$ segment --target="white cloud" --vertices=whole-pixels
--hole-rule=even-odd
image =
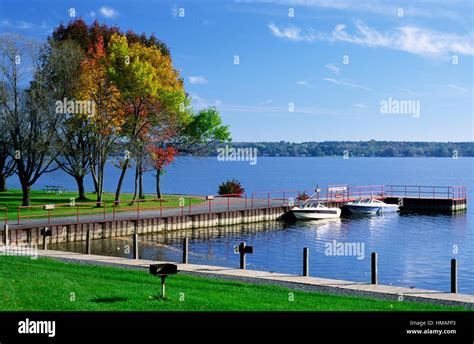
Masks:
[[[221,113],[246,113],[259,114],[268,113],[276,115],[297,114],[320,115],[340,115],[342,114],[331,109],[327,109],[314,106],[310,107],[307,107],[295,105],[294,112],[289,112],[289,111],[287,106],[263,106],[269,104],[272,100],[267,100],[257,105],[226,104],[224,104],[219,100],[211,101],[203,98],[195,94],[191,95],[193,106],[198,110],[209,107],[217,107]]]
[[[96,17],[96,13],[93,11],[92,10],[89,14],[89,16],[93,18]]]
[[[264,101],[259,103],[258,105],[263,106],[263,105],[267,105],[273,102],[273,101],[272,99],[268,99]]]
[[[347,87],[357,88],[369,91],[370,89],[360,85],[348,82],[341,80],[330,78],[323,78],[321,79],[332,83],[336,85],[349,86]]]
[[[107,18],[113,18],[117,16],[118,15],[118,11],[110,7],[104,6],[102,6],[99,10],[99,11],[102,15],[103,16]]]
[[[340,69],[337,65],[333,64],[327,64],[325,67],[335,74],[338,75],[340,74]]]
[[[379,31],[366,25],[360,21],[355,22],[355,33],[349,33],[345,24],[338,24],[330,34],[317,33],[310,29],[306,33],[300,28],[293,25],[283,28],[279,28],[272,23],[268,25],[272,34],[276,37],[293,41],[304,41],[311,42],[317,40],[325,40],[331,42],[344,42],[356,45],[371,47],[377,47],[404,51],[406,52],[423,56],[434,57],[446,56],[451,54],[474,55],[474,33],[463,35],[452,33],[448,33],[430,30],[413,26],[406,26],[398,27],[390,31]]]
[[[357,104],[353,104],[353,108],[354,107],[362,109],[367,109],[367,106],[363,104],[359,103],[355,103]]]
[[[309,29],[307,32],[303,32],[300,28],[293,25],[288,26],[280,28],[271,22],[268,27],[273,35],[276,37],[281,38],[292,41],[302,41],[311,42],[317,39],[317,35],[313,31],[313,29]]]
[[[467,89],[463,87],[452,84],[449,84],[448,87],[455,90],[463,92],[468,92],[468,89]]]
[[[314,87],[306,81],[304,80],[299,80],[301,81],[297,81],[297,83],[298,85],[310,88]]]
[[[191,95],[192,102],[195,108],[199,110],[202,109],[210,107],[216,107],[221,105],[222,103],[221,101],[217,99],[218,100],[211,101],[201,97],[196,94],[192,94],[194,95]]]
[[[50,30],[50,29],[44,20],[40,25],[25,21],[11,21],[7,19],[3,19],[1,20],[0,21],[0,26],[12,29],[25,30],[31,30],[29,29],[38,30]]]
[[[325,38],[330,41],[340,41],[362,46],[373,47],[379,47],[405,51],[414,54],[433,57],[453,54],[474,55],[474,49],[473,36],[463,36],[455,34],[439,32],[412,26],[407,26],[399,27],[389,32],[382,32],[370,27],[359,21],[355,23],[357,33],[351,34],[346,31],[346,25],[341,24],[337,25],[331,34]]]
[[[202,76],[190,76],[189,79],[190,84],[194,85],[207,84],[208,82],[208,80]]]
[[[408,89],[402,88],[400,88],[398,89],[412,95],[416,95],[416,93]]]

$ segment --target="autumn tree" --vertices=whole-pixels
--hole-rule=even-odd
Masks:
[[[88,129],[92,132],[90,137],[91,151],[89,156],[92,175],[96,184],[97,194],[96,202],[99,207],[102,203],[104,182],[105,178],[105,167],[108,159],[120,134],[124,120],[123,115],[124,113],[119,102],[120,96],[120,92],[109,79],[107,73],[107,60],[103,40],[99,37],[98,42],[89,48],[88,55],[81,64],[81,70],[77,97],[81,99],[91,99],[95,104],[95,112],[91,114],[86,113],[81,115],[89,121]]]
[[[126,154],[121,162],[122,168],[116,192],[115,200],[119,201],[124,178],[132,157],[135,159],[137,177],[140,184],[139,190],[143,190],[141,182],[144,169],[143,162],[145,154],[147,131],[152,130],[157,126],[165,127],[173,124],[180,112],[180,105],[185,101],[185,94],[183,88],[183,82],[178,73],[173,67],[171,57],[155,46],[148,46],[138,43],[129,43],[127,37],[113,34],[109,43],[108,50],[110,66],[108,70],[110,78],[117,86],[121,93],[121,101],[126,112],[122,134],[122,138],[130,154]],[[138,197],[143,198],[143,191]]]

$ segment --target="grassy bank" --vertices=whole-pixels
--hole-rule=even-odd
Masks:
[[[96,195],[93,193],[86,193],[87,201],[75,201],[78,196],[78,192],[50,193],[40,190],[31,190],[31,202],[32,208],[20,208],[22,218],[42,218],[48,216],[48,211],[43,209],[43,205],[48,204],[55,204],[56,208],[50,212],[52,217],[65,216],[72,216],[77,215],[78,210],[81,216],[96,214],[102,214],[104,211],[104,207],[97,207],[95,203]],[[8,208],[8,218],[11,222],[17,219],[18,209],[22,202],[22,194],[21,190],[11,190],[4,192],[0,192],[0,221],[4,219],[5,213],[3,208]],[[145,200],[139,202],[139,207],[144,210],[148,208],[156,209],[160,207],[160,202],[165,207],[176,207],[180,205],[180,195],[164,195],[161,202],[156,199],[156,195],[146,195]],[[132,203],[133,194],[127,193],[123,193],[120,199],[126,202],[121,202],[119,206],[115,208],[115,212],[131,211],[135,211],[137,207],[137,202]],[[113,213],[114,193],[103,193],[103,201],[105,202],[105,213]],[[184,197],[184,206],[187,207],[190,201],[194,204],[202,203],[204,200],[195,198],[191,199]],[[71,206],[71,200],[74,200],[74,205],[75,206]]]
[[[0,256],[0,311],[40,311],[53,310],[124,311],[128,310],[147,311],[288,311],[422,311],[464,310],[460,307],[453,307],[407,302],[387,301],[319,294],[319,293],[296,291],[276,286],[260,285],[182,275],[171,276],[167,280],[167,300],[161,300],[157,298],[160,289],[159,278],[149,275],[147,271],[67,263],[46,259],[33,260],[27,257],[12,257]]]

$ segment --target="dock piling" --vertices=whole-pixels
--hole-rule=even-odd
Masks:
[[[8,224],[5,224],[4,227],[4,245],[8,247],[9,245],[9,229]]]
[[[457,263],[456,259],[453,258],[451,261],[451,293],[457,293]]]
[[[86,234],[86,254],[91,254],[91,233],[89,228],[88,227]]]
[[[376,252],[372,252],[371,255],[371,284],[378,284],[377,272],[377,254]]]
[[[304,246],[303,253],[303,276],[309,276],[309,248],[305,247]]]
[[[135,221],[134,224],[133,243],[133,259],[138,259],[139,252],[138,243],[138,221]]]
[[[188,255],[189,241],[188,237],[185,237],[183,240],[183,264],[188,264]]]

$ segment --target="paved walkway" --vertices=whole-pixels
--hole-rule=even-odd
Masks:
[[[193,204],[190,211],[189,206],[172,208],[164,208],[160,217],[160,209],[134,211],[118,211],[114,214],[110,213],[103,214],[103,213],[89,215],[87,214],[80,214],[79,220],[75,214],[71,216],[53,217],[48,220],[48,218],[22,219],[19,224],[17,220],[9,221],[9,229],[39,227],[51,225],[64,225],[76,223],[84,223],[101,221],[124,220],[154,218],[171,216],[195,214],[203,214],[209,212],[209,203],[206,201],[199,204]],[[215,213],[227,211],[234,211],[248,209],[252,207],[250,198],[245,203],[245,199],[237,198],[230,199],[230,203],[227,205],[227,198],[220,199],[216,198],[211,201],[211,212]],[[265,199],[254,199],[253,208],[267,208],[284,206],[282,199],[272,199],[269,201]],[[3,226],[1,226],[0,231],[3,230]]]
[[[233,279],[247,282],[258,283],[274,284],[300,290],[315,291],[334,294],[371,297],[381,299],[412,301],[448,305],[462,306],[474,309],[474,295],[448,293],[430,290],[408,288],[384,285],[376,285],[340,280],[327,279],[314,277],[306,277],[272,272],[249,270],[243,270],[224,267],[190,264],[178,264],[178,270],[182,273],[215,278]],[[89,255],[78,253],[47,250],[39,250],[39,256],[53,258],[68,261],[136,268],[148,269],[150,264],[165,263],[156,261],[138,259],[136,260],[124,258],[94,255]]]

